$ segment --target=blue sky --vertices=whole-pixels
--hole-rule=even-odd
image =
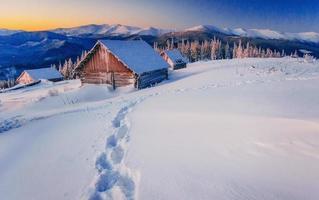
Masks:
[[[171,6],[182,10],[180,14],[183,18],[177,17],[176,22],[179,26],[185,27],[198,24],[211,24],[220,26],[233,27],[256,28],[269,28],[284,31],[319,31],[319,1],[313,0],[234,0],[214,0],[210,1],[204,0],[188,0],[184,1],[174,1]]]
[[[319,0],[209,0],[160,0],[90,0],[9,0],[2,0],[0,10],[0,28],[37,30],[60,27],[70,27],[79,25],[95,23],[100,24],[104,23],[133,25],[146,27],[151,26],[178,29],[182,29],[201,24],[209,24],[224,27],[267,28],[282,31],[298,32],[303,31],[314,31],[319,32]]]
[[[228,0],[224,2],[230,3],[224,6],[226,11],[222,13],[225,17],[225,21],[221,23],[229,24],[228,26],[238,26],[258,28],[271,28],[284,31],[308,31],[315,30],[319,31],[317,24],[319,23],[319,2],[315,0],[265,0],[267,1],[259,0],[252,0],[240,1]],[[220,18],[222,22],[224,18]]]

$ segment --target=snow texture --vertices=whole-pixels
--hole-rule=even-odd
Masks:
[[[85,85],[81,87],[80,81],[65,81],[58,83],[45,82],[23,89],[0,94],[0,199],[16,200],[21,199],[174,199],[220,199],[225,200],[240,199],[254,199],[293,200],[298,199],[317,200],[319,196],[319,134],[319,117],[318,106],[319,62],[309,63],[301,59],[283,58],[270,59],[235,59],[193,63],[187,68],[172,72],[169,80],[151,88],[137,91],[132,88],[119,88],[116,92],[104,85]]]

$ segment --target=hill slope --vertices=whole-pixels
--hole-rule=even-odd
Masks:
[[[282,58],[280,59],[258,59],[226,60],[193,63],[184,69],[170,73],[170,79],[152,88],[136,91],[129,88],[113,91],[102,85],[96,86],[88,85],[81,87],[78,81],[66,81],[58,83],[45,82],[39,85],[7,93],[0,94],[0,196],[5,199],[168,199],[275,199],[293,200],[302,199],[317,200],[319,196],[318,173],[319,163],[319,110],[314,108],[318,105],[319,63],[303,63],[296,59]]]

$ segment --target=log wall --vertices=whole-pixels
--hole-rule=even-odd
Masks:
[[[85,65],[81,76],[82,82],[86,83],[101,84],[115,84],[115,87],[123,86],[133,84],[135,79],[134,78],[134,73],[126,67],[112,54],[106,50],[102,45],[95,47],[99,49],[97,49],[92,56]]]
[[[153,85],[158,83],[164,80],[168,79],[168,70],[164,68],[164,69],[157,70],[149,72],[144,73],[140,75],[139,75],[138,79],[137,86],[138,89],[142,89]]]

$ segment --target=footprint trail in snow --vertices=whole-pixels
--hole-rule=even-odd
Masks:
[[[128,145],[130,138],[129,132],[130,128],[130,124],[127,116],[132,110],[135,106],[143,101],[149,97],[156,96],[160,93],[155,93],[138,98],[137,100],[131,101],[119,110],[112,122],[113,127],[115,130],[112,135],[107,138],[106,143],[105,152],[101,153],[98,157],[95,164],[96,168],[98,171],[98,176],[95,182],[93,190],[89,197],[90,200],[111,199],[125,199],[130,200],[137,199],[137,191],[139,179],[140,176],[138,171],[133,170],[129,168],[125,165],[124,159],[127,153]]]

